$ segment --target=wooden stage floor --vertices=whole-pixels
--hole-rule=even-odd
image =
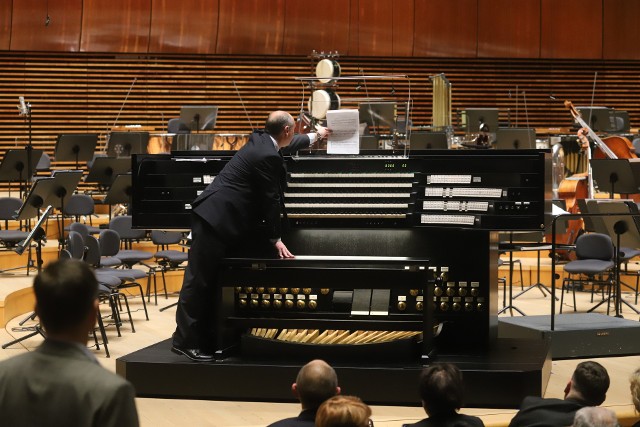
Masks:
[[[280,403],[162,399],[137,398],[137,405],[142,427],[210,426],[263,426],[282,418],[296,415],[300,411],[297,403]],[[115,372],[115,359],[170,337],[175,325],[175,308],[160,313],[159,309],[175,301],[176,297],[172,295],[169,300],[160,297],[158,305],[149,305],[150,322],[145,320],[140,298],[131,298],[136,333],[132,333],[126,324],[123,329],[123,336],[118,338],[113,327],[108,329],[111,358],[106,358],[103,351],[93,350],[103,366]],[[595,359],[607,368],[611,377],[611,386],[604,405],[615,411],[621,417],[623,426],[630,425],[635,416],[630,396],[628,379],[631,373],[640,366],[640,356],[625,356]],[[395,427],[422,419],[425,415],[416,395],[416,407],[386,406],[373,406],[373,419],[377,427]],[[551,376],[545,393],[546,397],[561,397],[566,383],[579,360],[553,360]],[[550,299],[534,289],[514,301],[518,307],[529,315],[550,314]],[[462,412],[480,416],[487,426],[506,426],[515,412],[511,409],[475,409],[463,408]],[[0,304],[12,290],[30,286],[30,279],[25,277],[23,273],[12,274],[2,273],[0,277]],[[42,340],[37,336],[4,350],[0,350],[0,360],[34,349]],[[0,342],[5,343],[24,334],[17,322],[25,317],[26,312],[10,320],[4,329],[0,329]],[[583,308],[591,307],[588,293],[578,293],[578,307]],[[625,308],[623,314],[626,319],[638,321],[638,315]],[[624,294],[624,299],[633,304],[632,294]],[[520,290],[520,284],[515,284],[514,291]],[[502,304],[502,289],[500,295],[500,307]],[[524,264],[532,264],[528,259]],[[342,390],[347,395],[350,390]],[[34,323],[28,321],[25,326]]]

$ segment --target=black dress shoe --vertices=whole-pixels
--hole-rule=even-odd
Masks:
[[[174,346],[172,346],[171,351],[177,354],[183,355],[193,361],[200,362],[209,362],[214,360],[214,355],[206,353],[199,349],[186,349]]]

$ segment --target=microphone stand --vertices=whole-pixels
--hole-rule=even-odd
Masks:
[[[25,101],[23,96],[20,96],[18,109],[20,110],[20,115],[25,116],[27,121],[28,133],[28,139],[27,144],[25,148],[27,153],[27,170],[26,176],[24,182],[24,188],[21,181],[20,188],[20,197],[21,199],[24,193],[26,195],[28,184],[31,181],[33,172],[32,167],[32,153],[33,149],[32,142],[32,135],[31,104]]]

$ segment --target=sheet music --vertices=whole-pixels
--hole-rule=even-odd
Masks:
[[[359,111],[356,109],[342,109],[340,110],[329,110],[326,115],[327,121],[327,127],[331,129],[332,133],[328,136],[327,147],[327,154],[359,154]]]

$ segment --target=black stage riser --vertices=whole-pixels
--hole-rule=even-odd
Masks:
[[[501,318],[499,322],[499,336],[503,338],[550,340],[551,344],[551,352],[553,360],[579,358],[622,356],[640,354],[640,326],[639,322],[593,313],[578,313],[574,314],[555,315],[555,327],[551,332],[549,315],[505,318]]]
[[[116,360],[117,372],[133,383],[138,397],[286,402],[294,400],[290,388],[300,368],[306,362],[251,362],[235,358],[216,363],[193,363],[180,356],[170,353],[170,341],[164,341]],[[484,355],[454,356],[439,355],[434,361],[455,363],[463,372],[466,391],[466,407],[487,407],[516,408],[527,394],[541,396],[545,389],[550,374],[551,362],[548,346],[540,342],[536,345],[519,340],[499,340],[495,349]],[[336,370],[343,393],[356,395],[371,404],[419,406],[418,389],[418,379],[422,366],[418,364],[370,364],[363,361],[359,363],[344,364],[332,363]]]

